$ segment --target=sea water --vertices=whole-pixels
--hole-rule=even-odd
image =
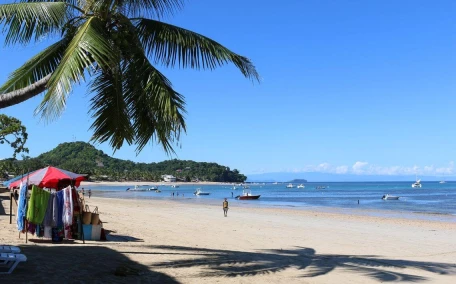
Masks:
[[[443,220],[456,222],[456,182],[449,182],[442,184],[435,182],[422,182],[422,188],[411,188],[412,182],[345,182],[313,183],[304,183],[305,188],[286,188],[287,183],[275,184],[266,183],[254,184],[247,184],[253,195],[261,195],[259,200],[236,200],[231,198],[241,194],[244,189],[238,185],[234,191],[233,185],[180,185],[177,189],[167,185],[157,185],[162,193],[157,193],[153,191],[126,191],[127,187],[134,188],[134,183],[130,186],[91,186],[94,196],[118,198],[157,199],[165,199],[185,202],[206,203],[218,204],[224,198],[230,199],[231,205],[263,207],[307,209],[334,209],[367,212],[372,215],[391,215],[407,213],[409,217],[419,213],[419,218]],[[196,196],[192,193],[198,188],[211,193],[206,196]],[[399,196],[399,200],[381,200],[384,194]],[[142,186],[144,189],[156,184],[151,183],[150,186]]]

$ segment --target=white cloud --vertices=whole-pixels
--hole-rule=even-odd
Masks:
[[[351,167],[346,165],[332,165],[326,162],[316,165],[306,165],[299,169],[296,168],[291,171],[296,172],[315,172],[339,174],[373,175],[392,175],[390,176],[399,175],[426,175],[431,176],[454,175],[456,173],[453,161],[449,162],[447,166],[436,167],[435,165],[426,165],[421,167],[416,165],[410,166],[383,166],[373,165],[363,161],[356,161]]]
[[[357,161],[352,167],[352,169],[353,173],[358,174],[362,174],[366,172],[366,171],[365,167],[369,164],[366,162]]]
[[[349,169],[349,167],[347,166],[337,166],[335,169],[335,173],[340,174],[344,174],[348,173]]]

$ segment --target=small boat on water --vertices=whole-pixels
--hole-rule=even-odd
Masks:
[[[382,200],[398,200],[399,198],[399,196],[392,196],[388,194],[384,195],[383,194]]]
[[[154,191],[157,193],[161,193],[161,190],[157,189]]]
[[[298,188],[304,188],[306,187],[302,184],[301,184],[296,187]]]
[[[421,188],[422,187],[421,182],[421,180],[419,179],[417,180],[416,181],[416,182],[412,184],[412,188]]]
[[[135,187],[133,189],[129,188],[126,189],[126,191],[149,191],[156,190],[156,188],[141,188],[141,186],[135,185]]]
[[[294,185],[291,183],[290,183],[285,187],[288,188],[294,188]]]
[[[204,192],[199,188],[198,187],[194,193],[194,195],[210,195],[210,193],[208,192]]]
[[[242,195],[239,195],[235,197],[236,199],[243,200],[252,200],[259,199],[261,195],[253,195],[250,190],[246,190],[248,191],[243,191]]]
[[[171,185],[172,188],[179,188],[179,185]]]

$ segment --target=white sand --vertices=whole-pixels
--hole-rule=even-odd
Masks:
[[[11,281],[60,281],[64,279],[75,281],[125,282],[162,283],[371,283],[398,281],[432,283],[456,283],[456,222],[441,222],[372,217],[298,210],[255,208],[236,208],[232,203],[227,219],[223,217],[221,206],[190,204],[170,201],[140,200],[126,200],[102,198],[93,198],[87,201],[92,208],[97,205],[106,230],[116,231],[109,234],[117,241],[101,242],[89,242],[85,245],[24,244],[24,238],[18,240],[14,225],[8,225],[8,216],[0,215],[0,243],[19,244],[29,258],[28,262],[19,266],[14,275],[4,279]],[[66,272],[56,268],[67,265],[73,268]],[[59,266],[46,262],[47,257],[55,259]],[[114,276],[116,270],[124,271],[127,276]],[[121,236],[133,237],[142,240],[126,242],[130,238]],[[46,269],[56,269],[52,274],[43,271]],[[65,257],[64,252],[70,252],[70,256]]]

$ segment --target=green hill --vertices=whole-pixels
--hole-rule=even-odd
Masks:
[[[35,170],[50,165],[77,173],[88,174],[90,179],[95,180],[133,180],[156,181],[161,180],[161,175],[168,174],[176,176],[178,180],[185,181],[197,180],[204,181],[229,182],[242,182],[246,180],[246,176],[241,174],[235,169],[231,170],[227,167],[215,163],[197,162],[189,160],[168,160],[157,163],[136,163],[132,161],[113,158],[89,144],[84,142],[73,142],[69,143],[62,143],[52,150],[42,154],[35,158],[31,158],[24,161],[18,161],[6,160],[2,161],[2,169],[19,173],[21,169],[30,170]]]

